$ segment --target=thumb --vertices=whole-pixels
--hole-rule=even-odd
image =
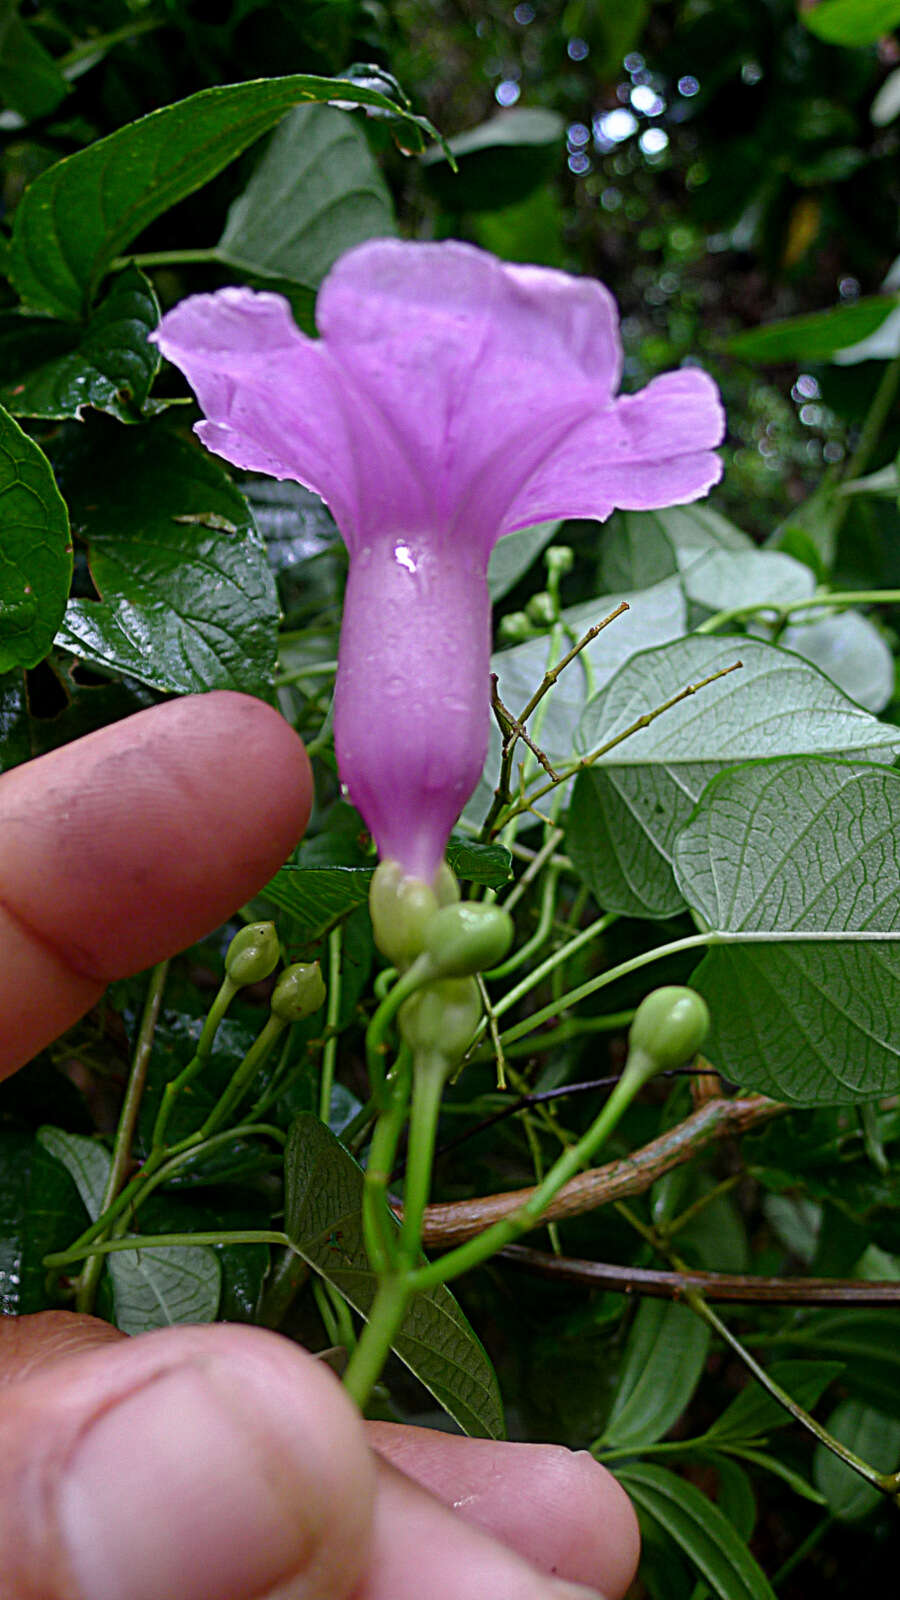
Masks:
[[[374,1472],[360,1420],[328,1369],[296,1347],[264,1331],[221,1326],[170,1330],[66,1357],[5,1390],[0,1398],[0,1548],[4,1553],[3,1594],[6,1600],[261,1600],[275,1590],[282,1600],[345,1600],[359,1583],[371,1542]]]

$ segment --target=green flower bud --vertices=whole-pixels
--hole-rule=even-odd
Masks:
[[[441,1059],[449,1075],[462,1057],[480,1021],[482,1009],[479,991],[473,977],[463,978],[446,978],[427,984],[415,993],[402,1005],[398,1014],[398,1024],[403,1037],[416,1056]]]
[[[524,642],[536,636],[536,630],[525,611],[519,611],[506,614],[499,623],[498,633],[500,641],[504,643],[513,644]]]
[[[263,981],[272,974],[279,960],[279,943],[274,924],[270,922],[256,922],[243,927],[232,939],[225,957],[225,969],[232,984],[237,988]]]
[[[434,880],[433,887],[440,908],[460,901],[460,890],[458,880],[445,860],[440,866]]]
[[[549,576],[558,578],[566,575],[572,571],[575,563],[575,554],[571,547],[553,544],[548,547],[544,554],[544,561]]]
[[[534,595],[529,601],[526,608],[526,613],[529,619],[536,625],[543,628],[552,627],[558,616],[558,605],[552,596],[545,590]]]
[[[325,1003],[326,989],[319,963],[297,963],[286,967],[279,977],[272,995],[270,1003],[272,1012],[284,1022],[300,1021],[317,1011]]]
[[[703,998],[690,988],[679,986],[664,986],[650,993],[636,1010],[629,1034],[629,1065],[633,1054],[648,1058],[654,1063],[654,1072],[680,1067],[693,1058],[704,1042],[710,1023],[709,1011]]]
[[[490,968],[498,964],[508,952],[513,936],[513,923],[508,913],[498,907],[482,903],[462,902],[439,909],[429,922],[424,933],[423,949],[431,959],[438,974],[443,977],[461,978]]]
[[[434,888],[423,880],[406,875],[398,862],[387,859],[376,868],[370,887],[369,905],[376,945],[392,964],[402,971],[419,955],[423,947],[425,928],[439,908],[439,900]]]

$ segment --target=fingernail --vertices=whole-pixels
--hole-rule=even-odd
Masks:
[[[272,1394],[257,1382],[243,1390],[233,1365],[212,1359],[171,1369],[106,1411],[82,1435],[69,1462],[59,1490],[58,1523],[83,1600],[250,1600],[307,1566],[322,1518],[310,1466],[319,1453],[314,1443],[303,1438],[302,1420],[278,1383]]]

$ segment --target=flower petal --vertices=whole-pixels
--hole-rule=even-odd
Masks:
[[[427,526],[482,538],[483,548],[497,536],[498,524],[517,482],[537,469],[552,439],[570,430],[590,390],[595,405],[609,404],[618,382],[621,362],[615,304],[604,286],[548,269],[505,264],[471,246],[454,242],[411,246],[395,239],[368,242],[340,258],[320,290],[316,319],[325,341],[350,382],[375,410],[405,453],[409,475],[420,477]],[[459,516],[460,505],[468,506],[464,524]]]
[[[721,477],[722,463],[713,451],[724,435],[725,420],[715,383],[702,371],[692,368],[662,375],[637,394],[624,397],[595,414],[583,418],[532,477],[524,483],[507,508],[501,532],[506,533],[535,522],[560,517],[587,517],[603,520],[614,509],[649,509],[689,502],[705,494]]]
[[[358,443],[351,432],[344,411],[342,385],[325,348],[295,327],[288,302],[278,295],[230,287],[215,294],[192,296],[165,315],[152,338],[165,356],[183,372],[194,391],[206,418],[195,429],[205,445],[238,467],[299,481],[324,497],[337,517],[352,516],[357,490]]]

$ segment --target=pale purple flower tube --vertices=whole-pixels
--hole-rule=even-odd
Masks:
[[[548,269],[504,263],[470,246],[375,240],[346,254],[319,289],[317,341],[298,331],[284,298],[235,287],[185,300],[165,316],[153,338],[192,385],[206,418],[196,429],[206,446],[239,467],[299,481],[321,495],[334,514],[351,556],[336,687],[335,742],[340,774],[385,859],[396,859],[409,874],[432,881],[450,831],[481,773],[488,737],[490,617],[485,567],[500,535],[545,519],[573,516],[603,520],[614,508],[649,509],[697,499],[719,479],[724,417],[713,380],[693,367],[661,376],[636,395],[616,398],[622,360],[615,303],[603,285]]]

